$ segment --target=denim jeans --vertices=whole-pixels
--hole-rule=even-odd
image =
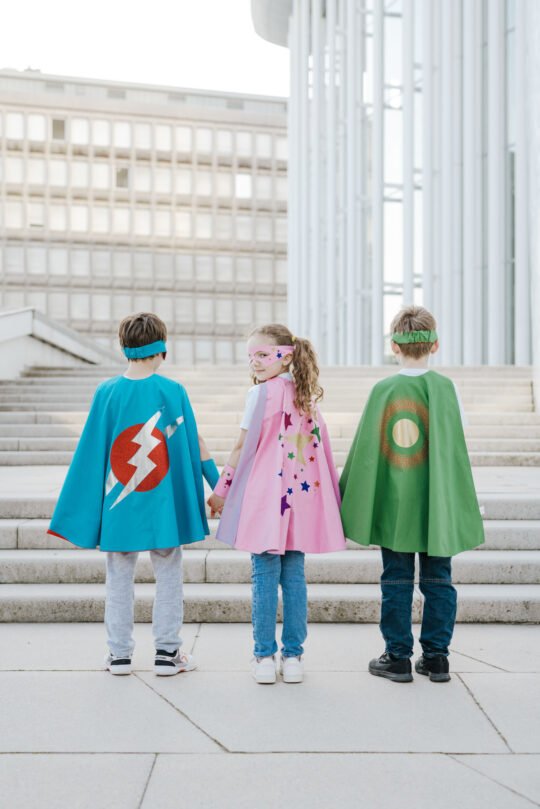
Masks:
[[[380,629],[386,644],[386,651],[396,658],[409,658],[413,655],[412,608],[414,584],[415,554],[396,552],[382,547],[383,572],[381,579],[382,597]],[[419,553],[420,574],[419,581],[420,590],[424,596],[424,603],[420,642],[425,656],[448,655],[455,622],[457,605],[457,593],[451,582],[451,557],[431,557],[424,553]]]
[[[304,553],[296,551],[287,551],[282,555],[266,553],[252,555],[252,616],[254,643],[254,656],[260,658],[270,656],[276,653],[278,649],[276,641],[276,624],[278,601],[278,587],[281,583],[283,603],[282,654],[285,658],[303,655],[303,644],[307,635],[307,590],[304,569]]]
[[[183,614],[182,547],[168,549],[150,550],[150,556],[156,580],[156,593],[154,603],[152,620],[155,648],[174,653],[181,645],[180,631],[182,626]],[[108,647],[113,655],[131,657],[134,649],[133,629],[134,615],[134,576],[138,552],[108,552],[106,559],[106,587],[105,620]]]

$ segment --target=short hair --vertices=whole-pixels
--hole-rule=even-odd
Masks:
[[[118,335],[120,344],[122,348],[135,348],[150,344],[157,341],[166,341],[167,337],[167,328],[165,324],[156,314],[147,312],[139,312],[139,313],[128,315],[120,322]]]
[[[427,331],[436,330],[436,321],[434,317],[428,310],[421,306],[410,305],[402,308],[392,321],[391,326],[391,334],[398,333],[405,333],[413,331]],[[404,356],[418,359],[429,354],[435,342],[424,342],[420,343],[411,343],[399,344],[400,350]]]

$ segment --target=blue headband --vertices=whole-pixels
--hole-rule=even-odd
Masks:
[[[162,353],[166,353],[167,350],[165,342],[160,340],[146,345],[132,348],[124,347],[123,352],[128,359],[142,359]]]

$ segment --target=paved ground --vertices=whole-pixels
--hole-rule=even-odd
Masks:
[[[311,625],[306,654],[307,677],[302,685],[258,686],[248,673],[252,627],[241,624],[186,624],[183,645],[197,657],[198,671],[171,678],[156,678],[150,670],[152,659],[151,626],[138,624],[134,675],[118,679],[99,669],[104,649],[104,630],[100,624],[0,624],[0,806],[4,809],[50,809],[58,807],[108,809],[203,807],[207,809],[272,809],[279,806],[351,809],[413,806],[417,809],[517,809],[540,805],[540,626],[457,625],[452,654],[453,681],[435,685],[417,676],[412,684],[394,684],[368,675],[366,662],[383,648],[376,625]]]

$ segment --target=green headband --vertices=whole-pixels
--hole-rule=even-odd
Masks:
[[[394,342],[398,344],[423,343],[433,343],[438,340],[438,336],[436,330],[424,330],[422,331],[413,331],[401,333],[396,333],[392,334],[391,339]]]

